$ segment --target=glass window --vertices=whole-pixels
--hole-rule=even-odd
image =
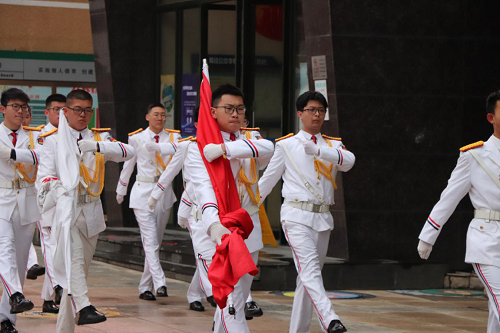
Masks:
[[[161,71],[160,78],[161,82],[160,95],[160,100],[166,108],[167,118],[165,128],[174,128],[174,119],[175,73],[176,51],[176,12],[166,12],[161,14]]]

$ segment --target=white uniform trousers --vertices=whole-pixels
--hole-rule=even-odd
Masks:
[[[500,321],[499,317],[500,307],[500,267],[491,265],[482,264],[478,264],[474,263],[473,266],[476,273],[478,277],[479,277],[485,288],[486,293],[488,296],[489,301],[488,305],[489,309],[489,316],[487,330],[488,333],[500,333]]]
[[[17,205],[9,221],[0,218],[0,277],[3,287],[3,292],[0,304],[0,322],[10,320],[14,325],[16,322],[16,314],[10,314],[10,306],[9,301],[11,295],[17,292],[22,292],[26,273],[26,268],[28,260],[30,245],[32,241],[35,228],[35,223],[23,225],[20,222],[20,217]]]
[[[28,264],[27,262],[26,273],[33,265],[38,264],[38,259],[36,251],[34,247],[33,243],[31,243],[29,251]]]
[[[205,296],[205,295],[202,288],[201,287],[199,270],[198,267],[197,267],[193,276],[187,292],[187,297],[188,303],[191,303],[196,301],[201,302]]]
[[[197,268],[199,275],[199,283],[202,290],[206,297],[208,297],[213,296],[211,283],[208,278],[208,269],[212,261],[212,258],[206,259],[200,254],[199,253],[197,260]]]
[[[159,254],[161,245],[163,241],[163,237],[170,214],[170,209],[164,210],[161,209],[158,203],[154,212],[146,210],[134,209],[135,216],[139,226],[145,255],[144,271],[139,286],[139,292],[143,293],[146,291],[155,291],[159,288],[166,285],[166,281],[163,269],[160,263]]]
[[[87,280],[89,268],[95,251],[98,238],[98,235],[88,238],[87,225],[82,211],[74,224],[70,230],[72,259],[71,257],[71,279],[72,297],[68,296],[66,288],[62,298],[56,326],[57,333],[73,333],[75,329],[75,314],[85,307],[91,305],[88,297]],[[63,262],[64,258],[54,258],[54,262]],[[65,251],[58,251],[55,255],[62,255]],[[63,237],[62,231],[59,237]],[[63,242],[58,243],[63,244]]]
[[[234,316],[229,314],[229,308],[228,304],[222,311],[218,306],[214,317],[215,326],[214,324],[214,333],[250,333],[246,320],[244,311],[245,303],[248,297],[253,279],[253,275],[245,274],[236,285],[232,294],[236,313]],[[257,263],[258,257],[258,251],[251,253],[252,258],[256,264]]]
[[[41,294],[42,299],[48,301],[53,300],[54,294],[54,289],[58,284],[54,275],[54,269],[52,255],[53,257],[53,246],[50,240],[50,228],[42,228],[40,222],[37,222],[38,227],[40,234],[40,242],[42,254],[45,264],[45,274],[44,281]]]
[[[323,267],[328,247],[331,230],[319,232],[307,226],[300,224],[287,221],[283,221],[282,226],[289,245],[292,250],[295,264],[298,274],[291,318],[290,328],[289,333],[304,333],[309,331],[313,307],[315,308],[320,325],[326,332],[331,321],[340,319],[333,309],[332,303],[326,294],[323,282],[321,271]]]

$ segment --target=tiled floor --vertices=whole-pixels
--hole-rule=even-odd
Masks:
[[[168,292],[170,297],[151,302],[139,300],[137,286],[141,274],[135,271],[99,262],[92,262],[89,284],[91,302],[99,309],[108,313],[108,320],[104,323],[76,328],[76,332],[114,332],[118,333],[133,332],[210,332],[214,310],[206,304],[207,311],[201,313],[190,311],[185,297],[188,284],[177,280],[168,280]],[[385,291],[360,291],[377,297],[371,298],[332,301],[335,309],[350,332],[485,332],[488,314],[486,298],[460,298],[427,296],[420,297],[397,294]],[[287,332],[293,299],[269,292],[253,292],[253,297],[264,308],[265,316],[248,321],[251,332]],[[35,303],[35,311],[20,315],[16,327],[21,332],[34,332],[38,333],[55,332],[56,316],[40,316],[41,305],[40,292],[44,278],[40,278],[35,281],[27,281],[24,294]],[[317,321],[313,318],[310,332],[321,332]]]

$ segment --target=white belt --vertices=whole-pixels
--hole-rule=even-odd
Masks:
[[[474,218],[487,220],[494,221],[500,221],[500,211],[486,210],[475,210],[474,213]]]
[[[152,177],[137,175],[136,178],[137,181],[153,183],[157,183],[159,179],[159,176]]]
[[[83,205],[87,203],[99,201],[100,199],[100,197],[99,196],[95,197],[88,194],[82,194],[84,195],[79,195],[78,198],[77,204],[79,205]]]
[[[318,213],[324,213],[329,212],[331,206],[327,205],[322,205],[304,201],[297,202],[289,201],[285,201],[284,203],[292,207],[311,212]]]
[[[34,187],[34,183],[29,183],[22,179],[15,179],[17,180],[10,181],[0,180],[0,188],[13,189],[19,189],[23,188]]]

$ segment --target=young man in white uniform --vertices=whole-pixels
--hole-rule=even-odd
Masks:
[[[282,195],[284,200],[281,210],[281,223],[288,242],[293,251],[294,259],[298,274],[290,327],[290,333],[301,332],[308,332],[314,305],[322,329],[326,332],[345,332],[346,328],[341,322],[325,292],[321,272],[327,252],[330,234],[334,226],[330,208],[334,203],[335,176],[337,171],[349,171],[355,163],[355,156],[345,149],[339,138],[329,138],[320,134],[328,107],[326,99],[320,92],[309,91],[299,96],[296,103],[298,116],[302,122],[302,129],[296,136],[290,135],[277,140],[275,153],[259,183],[262,198],[266,198],[279,179],[283,179]]]
[[[32,241],[35,228],[40,216],[36,202],[36,191],[34,186],[35,168],[39,161],[36,150],[36,138],[39,132],[31,133],[32,140],[30,140],[30,131],[23,129],[22,124],[28,110],[29,97],[22,91],[16,88],[12,88],[2,93],[0,109],[5,120],[0,124],[0,279],[4,289],[0,306],[0,333],[15,333],[16,314],[33,309],[33,303],[25,298],[22,294],[30,246]]]
[[[481,141],[462,147],[456,166],[452,173],[447,186],[441,195],[440,199],[429,215],[419,236],[418,252],[422,259],[428,259],[434,245],[443,227],[463,197],[468,194],[475,209],[474,217],[469,226],[467,234],[467,242],[465,262],[472,264],[477,274],[484,286],[489,299],[488,333],[500,333],[499,311],[500,289],[500,183],[499,179],[500,165],[500,91],[496,91],[488,96],[486,103],[487,119],[493,126],[494,134],[485,142]]]
[[[146,118],[150,126],[146,129],[133,132],[129,134],[129,144],[134,148],[136,153],[135,157],[124,163],[116,191],[117,195],[117,202],[121,204],[127,192],[128,183],[137,163],[137,173],[136,180],[131,191],[129,207],[133,209],[140,229],[145,255],[144,271],[139,286],[140,298],[146,300],[155,300],[154,291],[157,297],[167,297],[166,279],[160,262],[159,255],[164,233],[170,214],[170,210],[176,200],[171,184],[167,185],[165,194],[153,209],[155,210],[150,210],[147,205],[148,199],[159,178],[177,149],[177,142],[180,138],[179,131],[164,129],[166,118],[166,110],[162,104],[156,103],[148,106]]]
[[[58,333],[74,332],[76,324],[81,325],[99,323],[105,321],[106,317],[100,313],[96,309],[90,302],[88,296],[87,282],[88,270],[95,251],[99,233],[106,229],[100,196],[104,183],[104,162],[109,161],[119,162],[128,160],[134,156],[134,151],[131,146],[116,141],[109,133],[109,129],[87,129],[93,115],[92,96],[84,90],[74,90],[67,95],[67,106],[64,110],[64,114],[67,120],[69,134],[77,143],[80,156],[80,165],[78,169],[68,171],[79,175],[78,197],[75,214],[76,221],[70,227],[71,261],[71,297],[65,287],[62,299],[56,327]],[[45,134],[43,138],[43,152],[44,158],[40,165],[37,183],[40,195],[46,194],[50,196],[50,191],[55,191],[55,182],[60,182],[61,172],[58,162],[59,146],[65,145],[58,141],[58,131],[54,130]],[[63,232],[59,232],[53,239],[57,247],[54,255],[54,267],[64,266],[64,237]],[[66,280],[65,274],[62,278],[58,275],[60,270],[56,269],[56,275],[59,279]],[[71,207],[57,207],[57,211],[61,212]]]
[[[239,183],[240,171],[245,159],[255,158],[258,170],[262,162],[266,163],[272,155],[274,150],[273,144],[265,139],[249,140],[239,133],[246,109],[243,102],[243,95],[239,89],[230,85],[224,85],[214,90],[212,97],[211,116],[216,120],[224,140],[224,144],[207,144],[204,149],[204,157],[210,162],[225,155],[230,162],[236,184]],[[197,145],[189,145],[185,163],[190,166],[186,173],[188,194],[195,193],[195,199],[202,213],[202,221],[205,229],[213,241],[220,245],[222,236],[231,232],[220,223],[217,202],[211,181]],[[229,314],[229,305],[223,309],[217,308],[215,316],[214,332],[249,332],[245,317],[245,303],[248,297],[253,279],[251,275],[247,274],[239,280],[232,294],[236,312],[234,316]],[[254,229],[245,242],[255,264],[258,258],[258,251],[263,247],[258,208],[250,201],[247,190],[240,194],[241,207],[248,211],[254,225]],[[191,185],[193,190],[189,191]]]

